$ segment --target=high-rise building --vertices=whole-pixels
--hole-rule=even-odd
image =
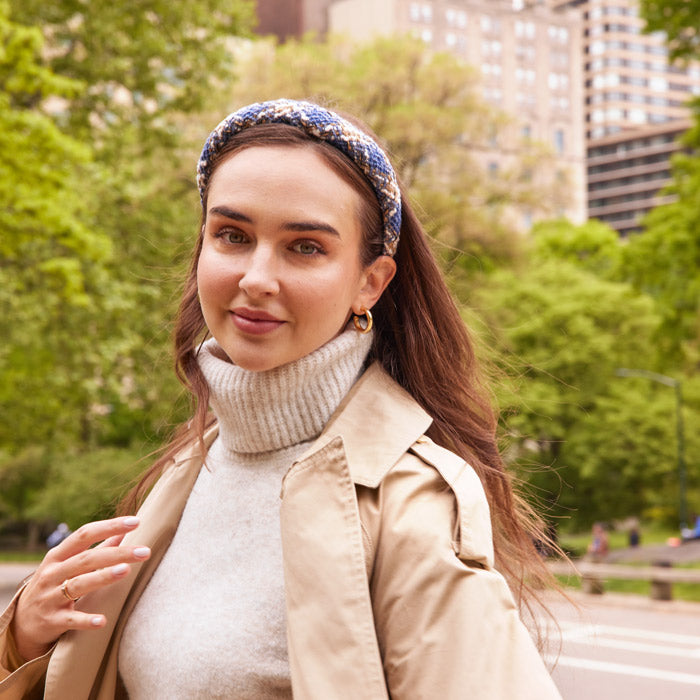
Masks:
[[[310,31],[322,36],[328,31],[328,7],[336,0],[257,0],[257,15],[258,21],[257,30],[260,35],[274,35],[283,41],[291,37],[298,38]]]
[[[639,0],[547,0],[553,9],[578,9],[583,19],[583,70],[588,172],[588,216],[606,221],[623,235],[639,229],[641,217],[663,201],[657,191],[670,180],[670,156],[679,149],[676,138],[687,127],[690,116],[687,101],[700,93],[700,68],[696,63],[685,66],[669,63],[664,34],[643,34],[644,21],[639,15]]]
[[[670,63],[663,33],[643,34],[644,20],[639,17],[638,0],[550,0],[554,9],[575,7],[582,12],[584,33],[584,70],[587,134],[589,141],[627,130],[631,130],[688,119],[687,99],[700,93],[700,69],[697,65],[681,66]]]

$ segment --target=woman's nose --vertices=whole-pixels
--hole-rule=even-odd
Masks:
[[[273,252],[263,247],[258,247],[246,258],[244,271],[239,283],[240,288],[251,297],[275,295],[279,292],[279,275]]]

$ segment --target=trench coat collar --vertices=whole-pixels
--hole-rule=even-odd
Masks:
[[[353,481],[359,485],[376,488],[386,474],[432,423],[431,417],[378,363],[374,362],[355,384],[331,418],[319,437],[294,464],[302,463],[322,449],[338,436],[342,436],[344,451]]]

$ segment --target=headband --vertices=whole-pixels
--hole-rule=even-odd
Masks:
[[[278,123],[288,124],[300,128],[308,134],[337,148],[358,166],[373,188],[381,207],[384,230],[384,254],[393,256],[397,249],[401,224],[401,197],[395,173],[385,153],[371,137],[348,121],[331,111],[311,103],[286,99],[281,99],[249,105],[227,116],[210,134],[204,146],[197,167],[197,185],[202,199],[212,173],[212,160],[232,136],[254,125]]]

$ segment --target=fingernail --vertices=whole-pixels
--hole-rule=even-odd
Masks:
[[[123,519],[123,526],[131,528],[138,526],[140,519],[135,516],[128,516]]]
[[[100,616],[96,616],[91,618],[90,622],[92,626],[97,627],[98,627],[102,626],[104,619]]]
[[[118,576],[124,574],[128,569],[128,565],[125,563],[121,563],[114,566],[113,566],[111,571],[113,575]]]
[[[147,558],[150,554],[150,549],[147,547],[138,547],[133,550],[133,555],[137,558]]]

